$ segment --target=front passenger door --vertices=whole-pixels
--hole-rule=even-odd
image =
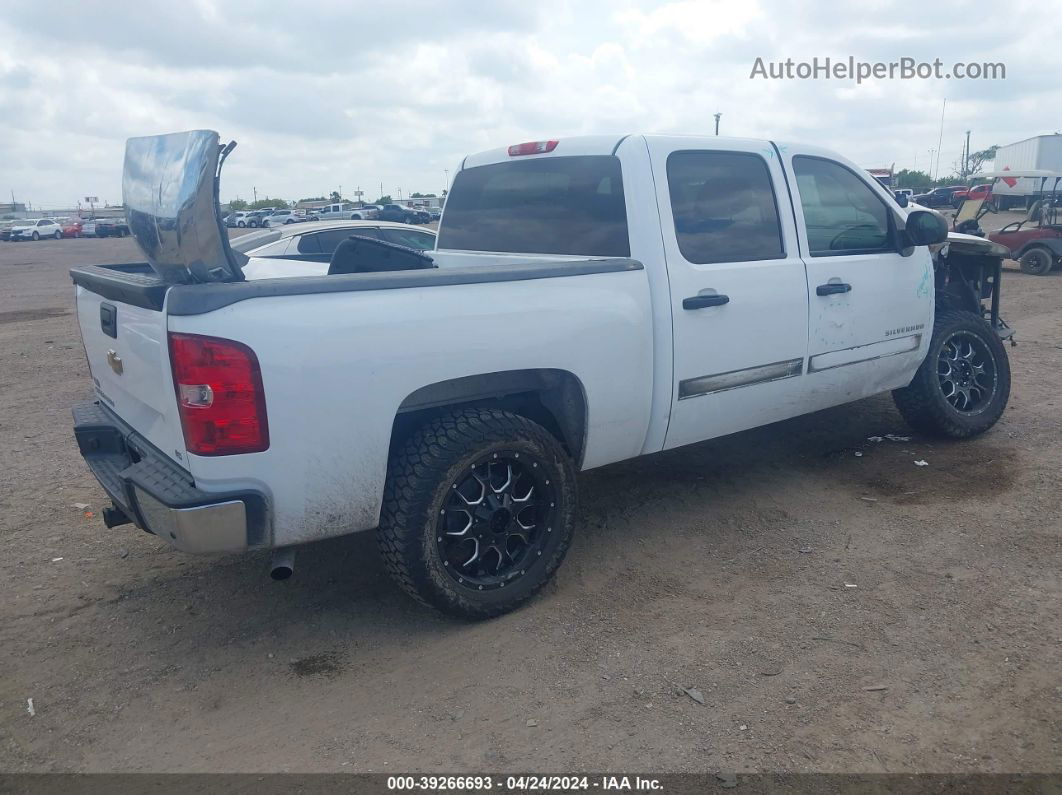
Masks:
[[[803,153],[789,146],[786,165],[795,194],[801,246],[808,276],[809,325],[807,390],[808,410],[834,405],[907,385],[924,357],[932,333],[934,288],[931,254],[925,246],[901,251],[900,230],[906,218],[884,189],[854,165],[813,152]]]

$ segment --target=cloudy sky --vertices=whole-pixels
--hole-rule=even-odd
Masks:
[[[927,167],[938,140],[942,101],[947,98],[940,171],[947,172],[959,156],[965,130],[971,129],[974,150],[1062,128],[1059,36],[1062,20],[1050,2],[1014,0],[991,6],[963,1],[808,3],[743,0],[683,0],[667,3],[528,0],[457,3],[444,0],[243,2],[239,0],[51,2],[0,14],[0,195],[46,208],[65,206],[89,194],[118,203],[124,140],[130,136],[208,127],[240,142],[223,173],[222,198],[266,196],[292,199],[361,187],[368,195],[440,191],[465,153],[522,141],[587,133],[664,132],[711,133],[714,112],[722,112],[722,134],[813,142],[840,150],[865,166]],[[906,56],[921,60],[1004,62],[1006,80],[872,80],[857,86],[853,81],[749,79],[755,58],[808,60],[815,57],[889,62]]]

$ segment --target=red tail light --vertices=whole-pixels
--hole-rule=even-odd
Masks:
[[[558,146],[558,140],[527,142],[514,145],[508,147],[508,156],[518,156],[538,154],[551,152]]]
[[[186,446],[189,452],[199,455],[212,456],[260,452],[270,446],[263,386],[257,357],[249,347],[235,341],[198,335],[171,333],[169,339],[171,361],[178,404]]]

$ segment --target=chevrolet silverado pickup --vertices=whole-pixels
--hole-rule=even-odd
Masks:
[[[433,250],[422,252],[354,235],[337,246],[324,275],[303,274],[304,263],[287,259],[266,278],[246,278],[219,217],[217,195],[221,164],[232,149],[209,130],[129,140],[123,182],[130,227],[146,262],[73,268],[77,310],[94,388],[93,399],[74,407],[75,435],[85,460],[114,504],[103,515],[107,526],[132,523],[183,551],[204,553],[273,548],[275,578],[291,574],[295,546],[328,537],[373,529],[391,575],[408,594],[445,612],[474,619],[499,615],[530,599],[559,568],[576,527],[577,472],[729,434],[888,391],[911,426],[926,434],[962,439],[989,430],[1003,413],[1011,389],[1005,325],[998,315],[1003,248],[979,238],[952,234],[936,212],[899,206],[888,191],[849,160],[819,147],[718,137],[594,136],[524,143],[467,156],[456,173]]]

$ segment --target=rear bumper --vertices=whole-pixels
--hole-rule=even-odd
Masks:
[[[252,491],[209,493],[196,488],[193,477],[149,444],[111,411],[96,400],[77,404],[73,409],[75,437],[81,453],[90,469],[119,510],[137,526],[158,536],[180,550],[192,553],[230,552],[268,545],[266,502],[262,494]]]

